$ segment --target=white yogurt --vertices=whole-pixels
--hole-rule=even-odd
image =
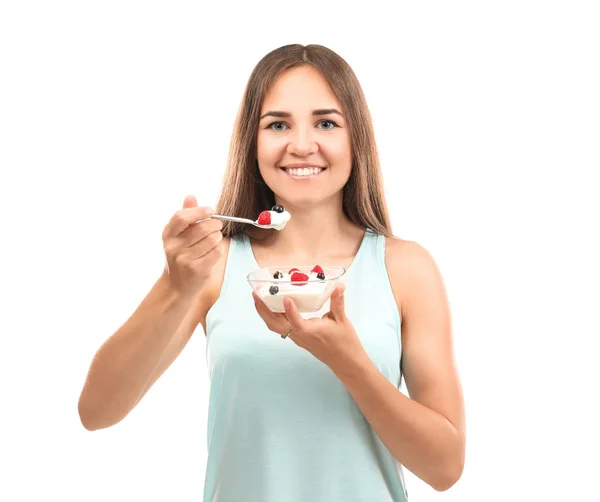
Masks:
[[[263,228],[271,228],[279,231],[283,229],[291,217],[290,213],[285,210],[281,213],[271,210],[267,212],[270,213],[271,219],[271,223],[268,225],[263,225]],[[258,223],[258,220],[255,221]]]
[[[259,295],[272,312],[285,312],[285,308],[283,302],[285,297],[291,297],[300,313],[318,311],[328,299],[336,285],[333,281],[328,283],[320,282],[315,282],[300,286],[289,284],[278,284],[279,290],[274,296],[269,291],[270,285],[265,284],[260,290]]]
[[[321,308],[337,284],[334,282],[327,282],[315,281],[317,273],[310,273],[309,280],[304,284],[301,283],[297,284],[286,282],[291,280],[291,274],[283,273],[283,277],[279,279],[270,279],[272,282],[260,286],[258,293],[268,307],[275,312],[285,312],[284,303],[283,304],[284,297],[290,297],[295,303],[300,312],[313,312]],[[278,286],[278,292],[274,295],[270,293],[270,286]]]

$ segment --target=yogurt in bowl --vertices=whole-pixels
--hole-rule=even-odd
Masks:
[[[310,313],[319,311],[330,297],[336,286],[340,284],[346,271],[344,267],[338,266],[328,266],[323,267],[317,266],[289,266],[267,267],[256,269],[247,276],[247,280],[252,288],[272,312],[280,313],[285,312],[283,298],[290,297],[295,303],[299,312],[304,313]]]

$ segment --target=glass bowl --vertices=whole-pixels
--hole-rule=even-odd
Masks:
[[[275,267],[265,267],[254,270],[247,277],[248,282],[252,288],[272,312],[280,313],[285,312],[283,301],[284,297],[290,297],[294,302],[299,312],[304,313],[317,312],[322,308],[336,287],[341,281],[346,271],[344,267],[338,266],[326,266],[322,267],[324,278],[320,278],[314,270],[315,266],[279,266]],[[308,276],[308,280],[301,276],[290,274],[292,270]]]

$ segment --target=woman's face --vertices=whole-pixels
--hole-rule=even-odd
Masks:
[[[260,172],[264,180],[274,193],[280,203],[294,207],[307,207],[314,206],[341,196],[341,190],[348,180],[352,166],[350,139],[340,103],[319,71],[310,66],[302,66],[289,69],[275,81],[265,97],[261,112],[257,140],[257,156]]]

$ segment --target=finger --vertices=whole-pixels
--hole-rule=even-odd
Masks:
[[[164,243],[164,250],[169,257],[178,254],[187,256],[200,257],[211,249],[213,245],[218,243],[222,236],[214,236],[207,242],[195,249],[191,249],[209,235],[215,232],[221,233],[222,224],[219,220],[209,219],[197,224],[191,225],[177,236],[163,237]]]
[[[198,207],[198,203],[196,197],[193,195],[187,195],[184,200],[182,207],[183,209]],[[194,225],[195,224],[191,222],[190,227]]]
[[[185,247],[192,247],[214,232],[220,232],[223,227],[223,222],[215,219],[208,219],[191,225],[177,236],[178,244]]]
[[[336,287],[333,292],[331,296],[330,307],[330,311],[336,321],[341,321],[345,319],[345,304],[344,297],[345,285],[341,284]]]
[[[272,312],[262,300],[254,291],[252,294],[257,312],[271,331],[284,335],[289,332],[290,325],[289,321],[285,318],[283,314]]]
[[[166,238],[178,235],[191,225],[199,221],[209,218],[214,212],[211,208],[203,207],[191,207],[187,208],[182,208],[176,212],[166,226],[163,234],[163,238]]]
[[[183,208],[188,208],[197,207],[198,205],[196,197],[193,195],[189,195],[184,199]]]
[[[175,261],[182,268],[190,273],[194,273],[204,275],[210,275],[212,269],[226,253],[226,248],[223,241],[221,242],[208,251],[203,256],[196,258],[187,254],[180,254],[175,257]]]
[[[225,241],[221,240],[218,244],[211,249],[201,257],[195,260],[197,261],[199,267],[203,267],[212,268],[226,253],[227,249],[225,245]]]
[[[199,241],[193,245],[189,247],[186,251],[192,258],[197,259],[201,258],[208,253],[220,243],[223,239],[223,235],[220,230],[212,232],[204,237]]]
[[[302,331],[305,326],[305,320],[301,316],[296,306],[294,301],[288,297],[284,297],[284,306],[287,317],[289,319],[292,329],[298,331]]]

